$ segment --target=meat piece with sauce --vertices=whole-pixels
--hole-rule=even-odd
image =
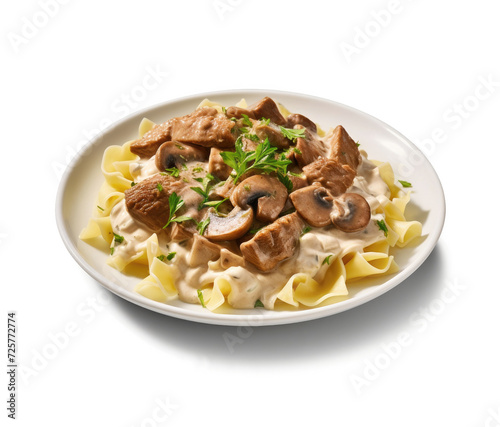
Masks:
[[[328,157],[337,161],[341,164],[350,166],[355,172],[361,161],[361,159],[358,146],[343,127],[339,125],[334,130],[329,132],[325,137],[325,143],[330,146]]]
[[[209,107],[203,107],[186,116],[174,118],[169,121],[172,127],[171,132],[172,140],[208,147],[230,147],[234,146],[236,138],[233,128],[235,127],[235,122],[229,119],[223,114],[219,113],[215,108]]]
[[[131,152],[139,156],[148,158],[154,155],[160,146],[165,142],[171,140],[171,135],[172,127],[169,120],[164,123],[156,125],[149,131],[144,134],[142,138],[133,142],[130,146]]]
[[[303,171],[309,183],[309,184],[318,183],[330,191],[333,196],[337,197],[344,193],[351,186],[356,175],[356,172],[350,166],[341,164],[335,160],[325,158],[321,158],[304,167]]]
[[[164,123],[155,126],[140,139],[132,143],[130,147],[131,152],[142,157],[150,157],[154,155],[158,149],[164,142],[173,140],[184,143],[188,143],[208,147],[233,147],[236,139],[234,129],[235,123],[212,107],[204,107],[196,110],[192,113],[181,117],[176,117]]]
[[[263,118],[269,119],[273,122],[278,125],[284,126],[287,122],[280,112],[278,107],[274,100],[268,97],[264,97],[264,98],[252,105],[248,108],[253,114],[256,119],[259,120]]]
[[[305,225],[303,221],[297,213],[293,213],[279,218],[274,222],[258,231],[252,239],[241,244],[240,247],[244,259],[257,267],[260,271],[271,271],[279,262],[292,256],[297,248],[302,231]]]
[[[161,231],[169,219],[169,198],[174,192],[184,200],[184,206],[175,214],[178,216],[184,215],[189,216],[198,220],[204,212],[198,212],[198,207],[203,198],[197,193],[189,188],[198,182],[191,183],[175,178],[167,174],[156,174],[138,183],[125,191],[125,205],[132,218],[144,224],[155,232]],[[182,224],[183,228],[189,228],[191,232],[195,231],[196,225],[192,220]]]

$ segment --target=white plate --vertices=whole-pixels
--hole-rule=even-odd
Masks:
[[[356,307],[381,295],[399,284],[414,272],[425,260],[432,251],[438,240],[444,223],[445,213],[444,195],[439,179],[431,165],[422,153],[406,138],[388,125],[365,113],[347,106],[321,98],[285,92],[253,90],[236,90],[201,94],[179,99],[138,112],[120,121],[93,140],[75,157],[62,178],[56,204],[56,214],[59,231],[68,250],[81,267],[106,288],[125,299],[145,308],[174,317],[211,324],[256,326],[293,323],[324,317]],[[133,289],[140,279],[122,274],[106,264],[108,254],[80,241],[77,236],[86,225],[93,209],[103,177],[100,170],[101,158],[106,147],[123,143],[136,138],[140,121],[144,116],[158,123],[173,117],[191,113],[205,97],[227,106],[233,105],[244,97],[249,104],[265,96],[269,96],[286,106],[290,111],[304,114],[319,124],[325,129],[342,124],[355,141],[359,141],[368,154],[369,158],[390,161],[395,171],[397,179],[406,179],[413,184],[412,202],[408,208],[409,218],[423,222],[423,238],[418,246],[404,248],[395,252],[395,258],[401,270],[396,274],[375,279],[367,279],[349,287],[350,297],[333,305],[298,311],[270,311],[262,309],[244,310],[235,310],[227,314],[213,313],[199,306],[176,301],[166,304],[155,302],[135,293]],[[418,171],[413,173],[410,178],[404,175],[408,170],[408,166],[419,161]]]

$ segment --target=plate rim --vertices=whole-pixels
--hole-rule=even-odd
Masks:
[[[442,233],[446,216],[446,202],[442,183],[432,164],[421,150],[405,136],[393,127],[370,114],[350,106],[327,98],[296,92],[266,89],[225,89],[188,95],[161,102],[133,112],[115,121],[86,143],[69,162],[61,177],[56,195],[55,212],[57,228],[67,250],[80,267],[103,287],[118,296],[134,304],[161,314],[185,320],[214,325],[231,326],[268,326],[295,323],[318,319],[340,313],[359,306],[380,296],[402,283],[420,267],[433,251]],[[101,137],[113,131],[113,129],[139,116],[146,117],[148,112],[174,104],[220,96],[232,95],[239,96],[243,94],[253,95],[258,94],[271,97],[283,95],[303,98],[315,101],[328,103],[362,116],[365,119],[370,119],[392,133],[424,158],[438,184],[439,193],[437,198],[441,214],[436,219],[436,226],[427,237],[431,239],[427,251],[418,253],[412,263],[379,286],[375,287],[368,294],[344,300],[330,305],[297,311],[268,311],[276,314],[265,316],[261,314],[232,314],[214,313],[208,310],[202,312],[188,311],[184,308],[154,301],[119,286],[94,269],[91,265],[84,260],[71,240],[69,231],[66,227],[63,213],[64,195],[75,166],[88,150],[92,148]]]

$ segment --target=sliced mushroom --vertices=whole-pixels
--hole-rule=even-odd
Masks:
[[[287,118],[287,122],[286,127],[288,128],[292,128],[296,125],[298,124],[303,126],[311,131],[315,133],[317,132],[317,127],[315,123],[313,122],[308,118],[300,114],[290,114]]]
[[[173,141],[167,141],[160,146],[155,155],[155,164],[160,172],[173,167],[179,167],[189,161],[206,161],[209,156],[209,149],[199,146]]]
[[[296,212],[279,218],[271,224],[258,231],[252,239],[241,244],[240,248],[243,255],[244,259],[252,263],[261,271],[267,271],[271,270],[281,261],[292,256],[297,248],[302,231],[304,227],[304,222]]]
[[[257,120],[264,118],[269,119],[276,124],[284,126],[286,123],[286,119],[282,116],[276,103],[269,97],[265,97],[256,103],[251,105],[249,109],[254,115]]]
[[[315,184],[296,191],[290,194],[290,198],[297,212],[311,225],[315,227],[323,227],[332,223],[330,218],[333,208],[334,199],[330,193],[323,187],[318,184]]]
[[[284,206],[287,199],[288,193],[286,187],[276,178],[266,175],[254,175],[242,181],[233,191],[230,198],[231,202],[234,206],[238,206],[244,209],[251,207],[256,207],[256,220],[267,222],[272,222],[278,217]]]
[[[369,204],[361,195],[354,193],[346,193],[334,200],[334,208],[331,213],[331,221],[337,228],[345,232],[355,232],[363,230],[369,224],[371,217],[371,210]]]
[[[213,209],[209,213],[209,219],[210,221],[205,231],[204,236],[209,239],[215,241],[234,240],[246,234],[252,225],[253,221],[253,212],[251,208],[243,210],[236,206],[227,216],[219,216]]]
[[[232,106],[227,108],[226,112],[226,116],[229,118],[234,118],[232,117],[239,119],[243,117],[243,114],[247,115],[250,119],[255,119],[255,116],[253,112],[246,109],[234,106]]]

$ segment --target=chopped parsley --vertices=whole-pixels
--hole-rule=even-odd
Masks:
[[[161,183],[158,182],[156,186],[156,188],[157,188],[159,192],[163,191],[163,185],[162,187]]]
[[[97,208],[102,211],[104,211],[104,208],[100,207],[102,206],[97,205]]]
[[[305,128],[299,129],[290,129],[280,126],[280,128],[282,135],[293,142],[296,142],[297,138],[301,137],[305,137]]]
[[[197,229],[200,235],[203,235],[206,229],[210,222],[210,217],[207,217],[206,219],[199,222],[198,221],[197,228]]]
[[[253,127],[253,124],[248,115],[244,114],[242,114],[242,119],[244,124],[248,127]]]
[[[334,254],[331,254],[326,257],[325,258],[322,263],[322,265],[326,265],[324,264],[330,265],[330,260],[333,255]]]
[[[163,229],[167,228],[173,221],[179,223],[193,219],[191,217],[185,216],[176,217],[176,212],[184,205],[184,201],[174,192],[169,196],[169,214],[167,223],[163,227]]]
[[[411,187],[412,187],[412,184],[406,181],[402,180],[398,180],[404,188]]]
[[[166,170],[164,171],[173,177],[179,177],[179,173],[180,173],[179,169],[177,167],[174,167],[170,168],[164,169]]]
[[[292,162],[281,155],[277,160],[275,157],[275,152],[277,148],[270,145],[268,138],[257,146],[255,151],[244,152],[242,142],[240,136],[235,143],[235,152],[224,151],[220,153],[223,160],[227,165],[234,169],[232,176],[235,183],[247,172],[253,169],[257,169],[264,173],[279,172],[284,176],[287,172],[287,167]]]
[[[313,229],[309,226],[305,226],[307,227],[304,227],[301,233],[302,236],[306,234],[312,230]]]
[[[203,308],[206,308],[204,301],[203,293],[202,292],[199,288],[197,291],[198,298]]]
[[[260,299],[257,299],[254,305],[254,308],[257,308],[264,307],[264,305],[261,301]]]
[[[113,233],[114,237],[114,241],[119,244],[123,242],[124,241],[124,237],[115,233]]]
[[[376,220],[377,224],[380,230],[384,232],[384,236],[387,237],[388,235],[388,229],[386,224],[384,220]]]

